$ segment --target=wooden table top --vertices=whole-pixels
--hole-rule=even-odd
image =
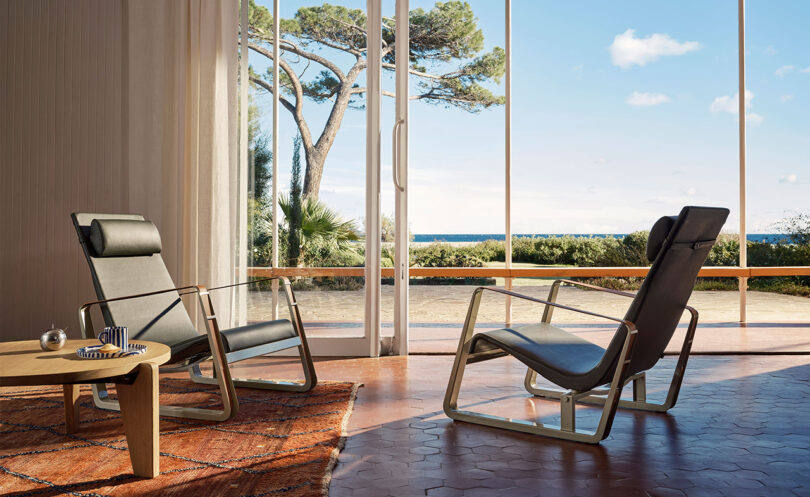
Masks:
[[[106,359],[81,359],[76,354],[76,350],[81,347],[100,344],[97,339],[84,339],[82,340],[68,340],[62,349],[55,351],[42,351],[38,340],[6,342],[0,343],[0,386],[15,386],[75,383],[128,374],[141,362],[150,362],[160,365],[168,361],[172,353],[169,347],[160,343],[134,340],[129,343],[148,345],[146,352],[140,355]]]

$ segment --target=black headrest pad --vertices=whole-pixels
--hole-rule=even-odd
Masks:
[[[90,241],[97,257],[147,256],[160,252],[162,247],[159,233],[152,221],[123,219],[93,219],[90,228]]]
[[[679,216],[664,216],[657,220],[650,232],[647,243],[646,253],[647,259],[651,262],[655,260],[672,228]]]

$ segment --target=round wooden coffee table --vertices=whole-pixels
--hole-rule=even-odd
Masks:
[[[68,340],[62,350],[45,352],[40,349],[39,340],[8,342],[0,343],[0,386],[63,385],[65,403],[66,433],[73,433],[79,430],[79,384],[96,383],[105,380],[116,385],[134,475],[152,478],[158,475],[159,469],[158,366],[169,360],[171,353],[169,346],[153,342],[137,341],[130,342],[147,345],[147,351],[142,355],[107,359],[81,359],[76,354],[76,348],[99,344],[98,339]]]

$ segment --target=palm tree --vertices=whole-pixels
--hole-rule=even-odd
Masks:
[[[344,221],[339,214],[316,198],[308,197],[301,200],[301,216],[299,233],[300,247],[300,255],[297,262],[299,266],[310,256],[320,251],[332,253],[350,251],[355,251],[352,242],[361,240],[354,220]],[[293,207],[290,197],[281,195],[279,199],[279,205],[284,215],[286,224],[285,228],[288,232],[296,227],[289,227]]]

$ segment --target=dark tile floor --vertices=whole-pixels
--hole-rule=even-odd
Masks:
[[[667,415],[619,410],[610,437],[597,446],[548,439],[452,421],[443,416],[441,406],[452,360],[451,356],[412,356],[379,358],[319,360],[316,366],[320,379],[363,381],[349,428],[350,434],[333,475],[330,496],[692,496],[810,496],[810,356],[750,356],[692,357],[678,403]],[[458,405],[476,404],[476,409],[508,416],[552,420],[559,413],[554,402],[531,399],[521,388],[524,370],[515,359],[505,358],[469,366]],[[275,374],[291,375],[295,365],[291,360],[261,360],[240,366],[244,375]],[[676,359],[666,356],[648,377],[649,398],[661,399]],[[593,425],[597,414],[593,408],[583,408],[577,426]]]

